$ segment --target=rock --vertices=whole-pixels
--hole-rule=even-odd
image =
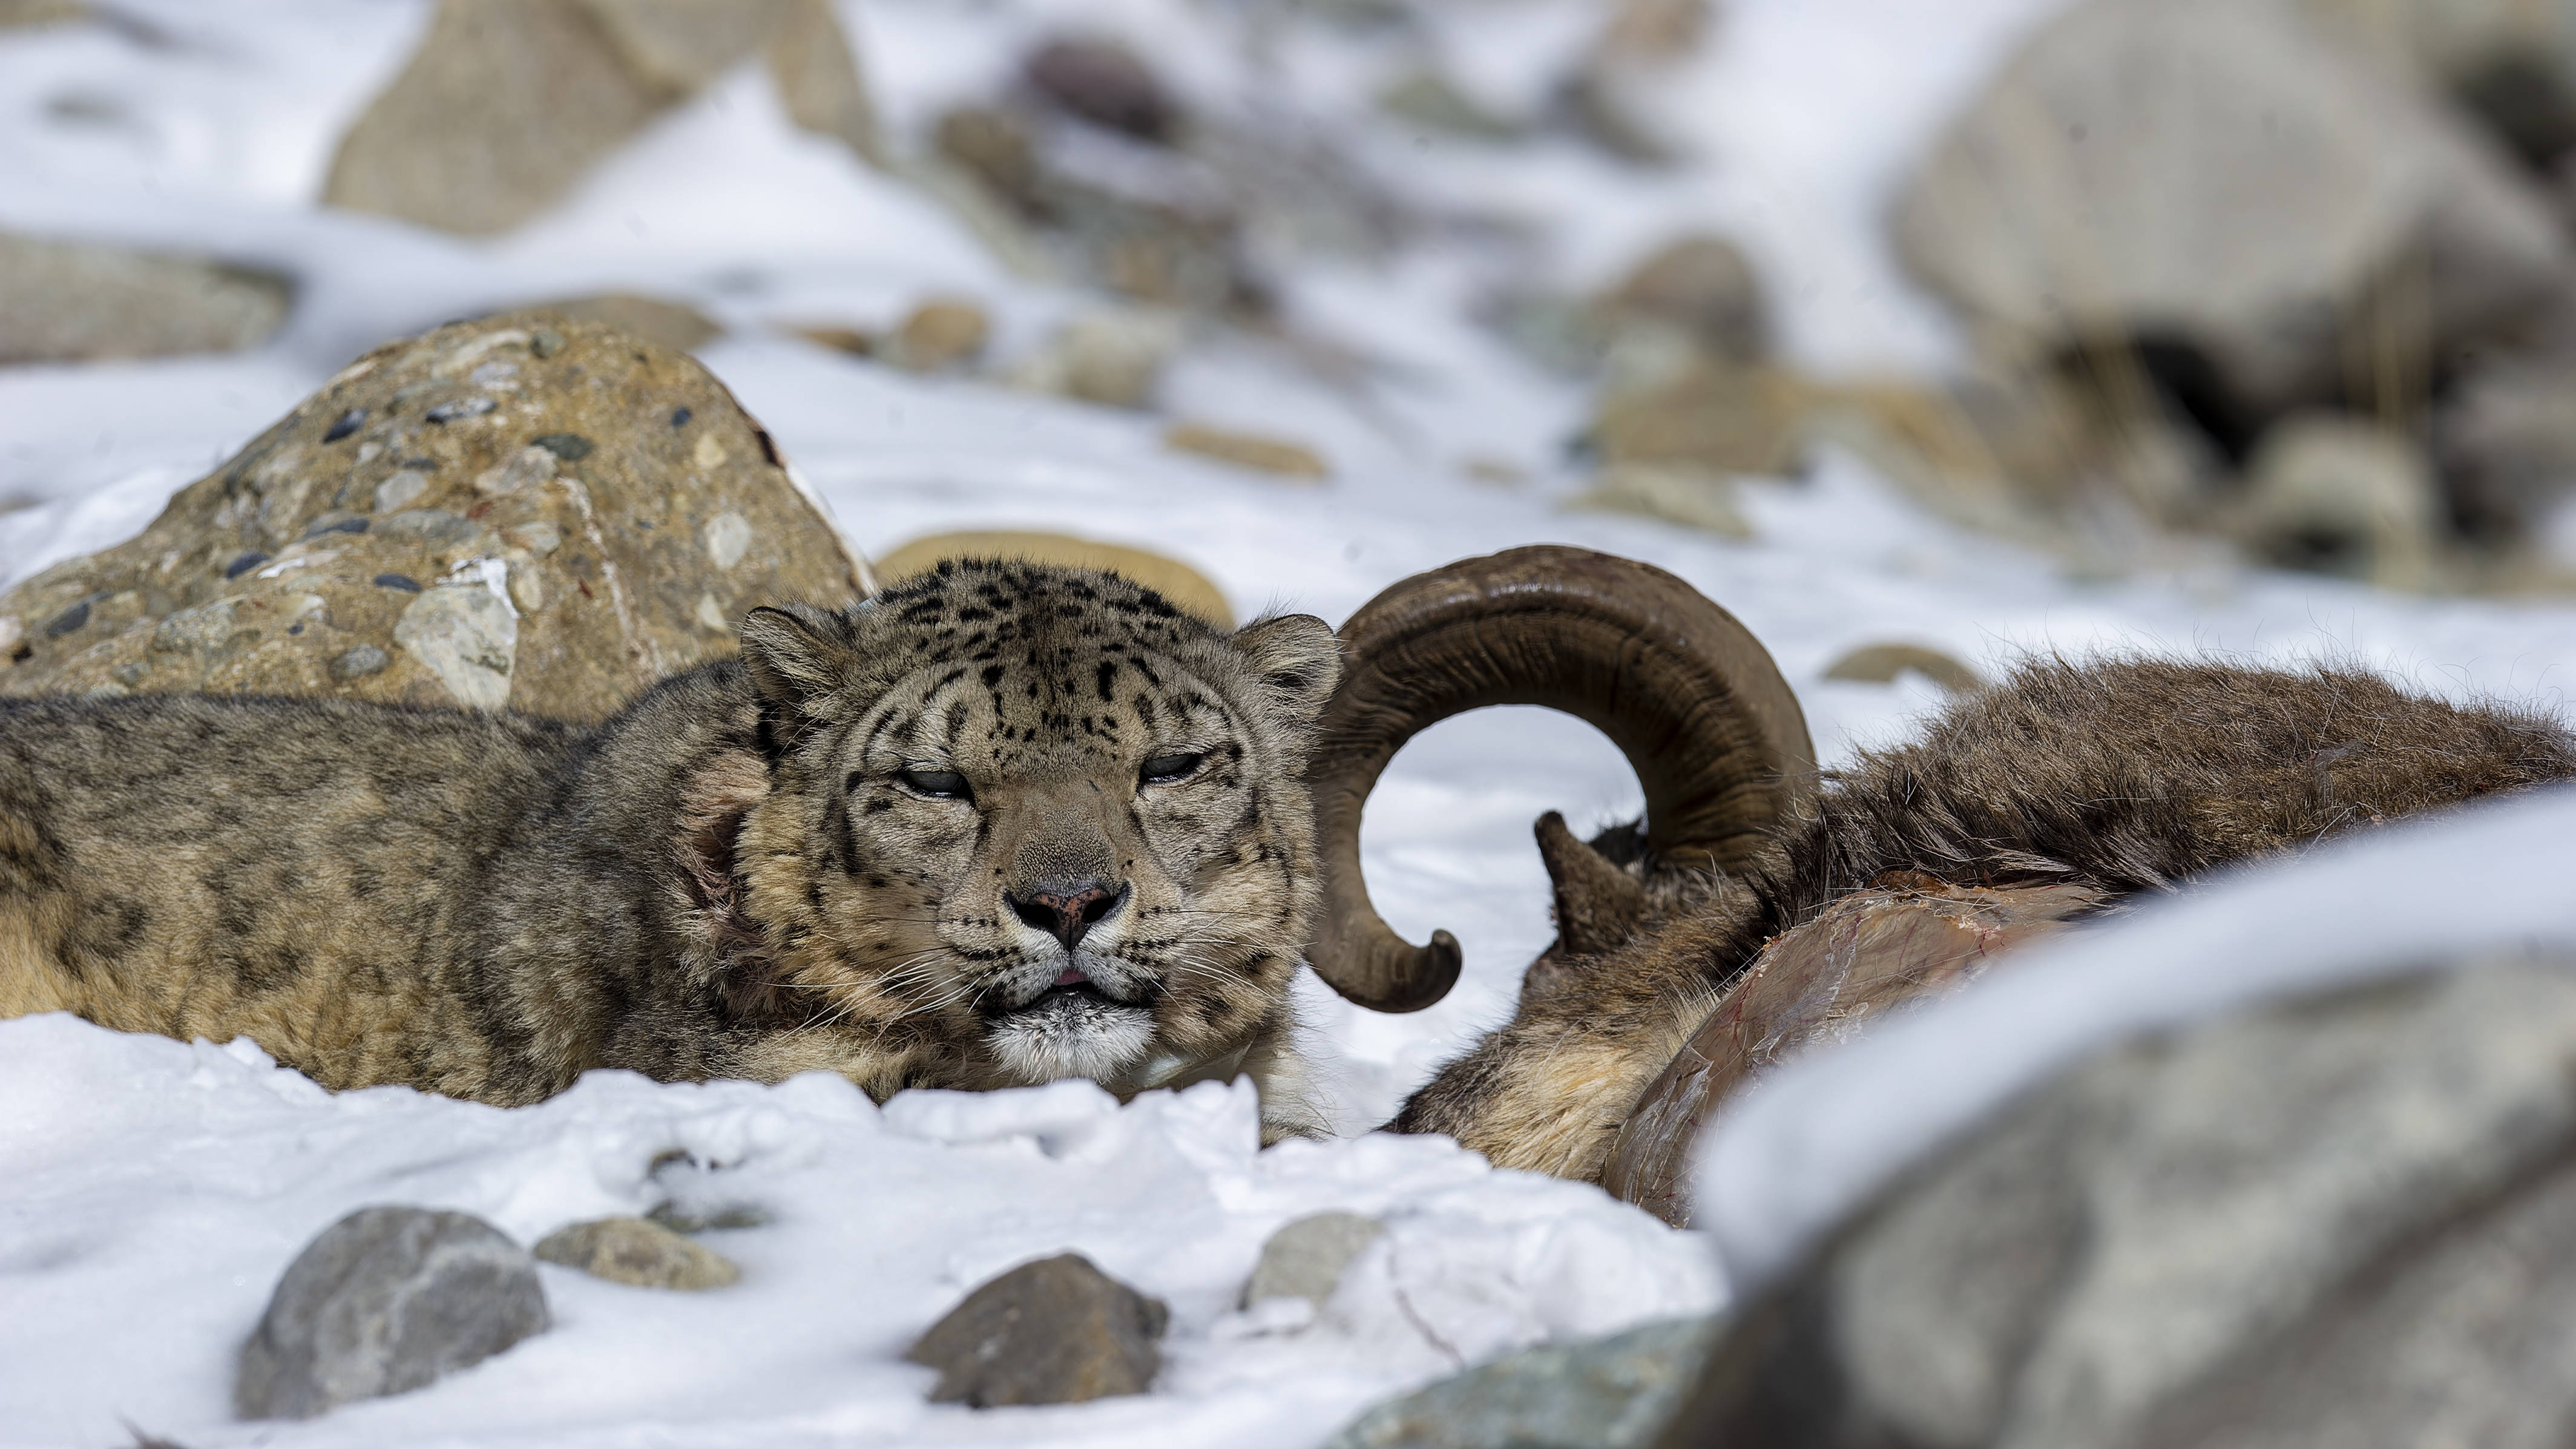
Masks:
[[[788,327],[793,334],[816,345],[854,357],[874,357],[880,345],[877,335],[863,329],[840,324],[812,323]]]
[[[990,332],[990,322],[984,310],[973,301],[959,298],[933,298],[916,306],[884,342],[881,353],[907,370],[926,372],[949,370],[971,361],[982,352]]]
[[[1902,188],[1892,216],[1895,243],[1908,267],[1996,339],[2044,353],[2141,339],[2202,358],[2223,403],[2259,420],[2346,387],[2348,360],[2382,358],[2401,371],[2520,330],[2559,306],[2569,287],[2569,249],[2545,203],[2473,133],[2407,84],[2301,26],[2282,4],[2228,0],[2090,0],[2045,25],[1952,126]],[[2360,389],[2404,383],[2393,373]]]
[[[858,563],[786,472],[761,427],[693,360],[618,332],[542,312],[451,325],[371,352],[208,476],[184,488],[135,540],[53,566],[0,595],[0,635],[17,630],[0,694],[157,691],[260,692],[514,710],[594,721],[664,674],[733,651],[733,622],[752,606],[784,597],[834,603],[864,592]]]
[[[1136,546],[1090,540],[1057,533],[994,530],[949,532],[921,537],[899,545],[875,563],[875,573],[884,586],[927,571],[944,559],[1000,558],[1059,565],[1112,570],[1163,595],[1172,604],[1226,630],[1234,628],[1234,615],[1222,590],[1204,574],[1179,560]]]
[[[440,0],[426,35],[404,69],[345,133],[325,184],[325,203],[469,234],[504,232],[548,208],[598,161],[659,115],[763,47],[786,109],[798,125],[846,140],[865,157],[875,155],[874,124],[847,40],[824,0],[748,0],[720,5],[678,0]]]
[[[2560,1445],[2576,1434],[2576,1313],[2576,960],[2507,956],[2244,1011],[2109,1048],[2027,1092],[1903,1177],[1740,1313],[1664,1443],[1676,1445],[2285,1445]]]
[[[620,330],[677,352],[689,352],[723,334],[724,329],[692,306],[667,299],[627,293],[608,293],[543,302],[521,310],[550,312]]]
[[[1334,1211],[1311,1215],[1283,1225],[1268,1238],[1240,1299],[1245,1309],[1273,1297],[1304,1298],[1320,1307],[1331,1296],[1348,1264],[1386,1231],[1377,1219],[1354,1213]]]
[[[1160,1364],[1158,1341],[1169,1319],[1165,1305],[1109,1278],[1079,1254],[1065,1254],[1019,1266],[982,1285],[923,1335],[906,1356],[910,1361],[938,1369],[941,1377],[929,1396],[933,1402],[962,1402],[974,1408],[1076,1402],[1145,1392]]]
[[[1288,478],[1322,481],[1330,477],[1332,471],[1320,455],[1304,445],[1284,439],[1187,422],[1175,422],[1166,429],[1162,438],[1167,447],[1216,459],[1246,469]]]
[[[1942,651],[1919,645],[1888,643],[1862,646],[1847,652],[1826,668],[1823,677],[1830,680],[1889,684],[1902,672],[1910,670],[1921,674],[1952,694],[1969,693],[1984,687],[1985,682],[1974,669]]]
[[[877,113],[849,34],[841,26],[829,0],[791,0],[768,43],[764,58],[790,121],[806,131],[839,139],[860,157],[881,168],[887,164]]]
[[[1628,513],[1697,529],[1737,542],[1751,541],[1755,532],[1737,505],[1733,479],[1726,474],[1687,464],[1630,463],[1607,468],[1593,487],[1567,500],[1568,509]]]
[[[2503,546],[2525,539],[2576,487],[2576,359],[2558,357],[2498,359],[2470,370],[2437,408],[2432,418],[2432,445],[2451,515],[2471,538]]]
[[[79,0],[0,0],[0,30],[46,26],[81,22],[93,18],[93,11]]]
[[[548,1308],[530,1254],[497,1229],[467,1214],[402,1207],[374,1207],[354,1212],[320,1234],[286,1270],[254,1334],[242,1350],[235,1392],[235,1408],[245,1419],[308,1418],[353,1400],[407,1392],[489,1357],[550,1326]]]
[[[2437,532],[2441,526],[2438,500],[2427,463],[2414,441],[2373,422],[2343,415],[2305,414],[2287,418],[2266,433],[2248,465],[2243,498],[2225,515],[2229,531],[2256,557],[2281,566],[2347,575],[2391,587],[2421,589],[2432,581]]]
[[[1520,1351],[1370,1410],[1329,1441],[1326,1449],[1645,1449],[1700,1372],[1719,1329],[1715,1321],[1694,1319],[1655,1323],[1603,1338]]]
[[[1038,207],[1037,189],[1041,173],[1035,147],[1026,127],[1009,112],[987,106],[964,106],[944,112],[934,127],[933,144],[937,153],[989,188],[995,195],[1025,211]]]
[[[1743,364],[1760,361],[1769,351],[1767,314],[1759,282],[1740,250],[1724,237],[1690,233],[1674,239],[1647,256],[1600,298],[1598,304],[1613,326],[1660,325],[1683,332],[1719,358]]]
[[[1150,405],[1165,367],[1181,346],[1186,331],[1181,318],[1167,311],[1143,308],[1106,308],[1084,313],[1064,324],[1040,349],[1011,369],[1010,380],[1014,385],[1110,406],[1140,408]]]
[[[1093,123],[1150,142],[1169,138],[1178,116],[1170,97],[1144,62],[1125,46],[1105,40],[1062,37],[1039,46],[1024,62],[1023,77],[1036,92],[1074,115]]]
[[[1593,428],[1593,443],[1606,463],[1680,464],[1728,473],[1778,476],[1794,471],[1801,459],[1801,427],[1811,392],[1789,374],[1767,367],[1738,368],[1707,357],[1689,356],[1670,375],[1631,382],[1615,378],[1601,403]]]
[[[156,357],[242,350],[266,340],[284,323],[294,291],[286,279],[260,271],[210,260],[89,243],[0,234],[0,364]]]
[[[2490,0],[2300,0],[2300,14],[2342,40],[2356,44],[2393,68],[2451,96],[2533,166],[2545,167],[2576,141],[2576,15],[2563,7]]]
[[[730,1286],[739,1280],[740,1270],[726,1258],[661,1224],[630,1216],[617,1216],[569,1225],[548,1235],[533,1249],[536,1259],[570,1267],[610,1281],[646,1288],[699,1291]]]
[[[1521,136],[1526,128],[1513,118],[1498,114],[1458,88],[1448,77],[1436,70],[1425,69],[1408,72],[1378,94],[1376,105],[1389,116],[1432,130],[1481,141],[1507,141]]]

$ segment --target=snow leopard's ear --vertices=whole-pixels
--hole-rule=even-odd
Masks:
[[[1302,732],[1316,723],[1341,674],[1340,648],[1330,627],[1312,615],[1292,614],[1259,619],[1234,633],[1229,642],[1249,663],[1265,700],[1281,721]]]
[[[742,655],[755,687],[766,702],[793,711],[813,713],[808,706],[847,684],[855,675],[860,660],[849,645],[843,620],[831,612],[805,604],[793,603],[752,609],[741,624]]]

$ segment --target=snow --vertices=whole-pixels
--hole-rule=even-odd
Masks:
[[[1424,33],[1393,38],[1189,0],[844,0],[899,147],[945,105],[985,92],[1031,38],[1060,27],[1132,35],[1195,104],[1299,122],[1352,151],[1392,192],[1494,221],[1375,261],[1275,257],[1286,338],[1200,337],[1167,382],[1167,414],[1294,436],[1333,462],[1329,485],[1288,486],[1165,449],[1162,418],[1091,408],[964,378],[918,378],[796,341],[786,324],[882,325],[930,293],[964,293],[991,308],[1005,364],[1098,297],[1006,269],[920,192],[789,126],[756,70],[729,76],[606,161],[563,206],[505,237],[469,241],[313,205],[337,133],[399,64],[428,14],[424,0],[115,0],[121,25],[0,35],[0,228],[214,252],[294,274],[299,304],[280,337],[245,356],[0,370],[0,502],[0,579],[118,541],[363,349],[447,318],[521,301],[624,288],[688,301],[732,329],[699,356],[761,418],[861,551],[952,528],[1046,528],[1157,547],[1206,571],[1244,614],[1291,607],[1339,621],[1390,582],[1462,556],[1536,541],[1579,544],[1654,561],[1734,610],[1778,657],[1829,765],[1901,734],[1939,695],[1915,675],[1885,686],[1824,681],[1830,662],[1864,643],[1925,642],[1996,671],[2021,651],[2124,648],[2355,661],[2452,698],[2496,693],[2558,710],[2576,657],[2576,608],[2557,601],[2426,599],[2221,565],[2102,581],[1927,517],[1850,457],[1826,451],[1805,478],[1745,481],[1750,544],[1561,505],[1582,483],[1564,454],[1587,398],[1471,324],[1473,302],[1500,279],[1590,286],[1684,224],[1739,234],[1768,280],[1788,353],[1824,374],[1921,373],[1952,354],[1948,322],[1905,284],[1877,235],[1888,188],[1948,111],[2057,0],[1733,0],[1708,51],[1662,80],[1650,117],[1690,159],[1663,171],[1616,163],[1560,136],[1509,149],[1422,133],[1366,109],[1404,69],[1438,60],[1490,106],[1526,110],[1598,11],[1585,0],[1444,3]],[[1715,1308],[1726,1296],[1705,1235],[1676,1233],[1590,1189],[1492,1169],[1443,1141],[1362,1136],[1254,1153],[1247,1097],[1217,1086],[1117,1106],[1087,1086],[871,1105],[833,1081],[665,1087],[610,1073],[544,1106],[506,1112],[389,1090],[329,1097],[243,1046],[186,1045],[39,1017],[0,1028],[0,1445],[119,1443],[122,1420],[191,1445],[1049,1443],[1313,1445],[1374,1399],[1515,1346]],[[294,1250],[350,1208],[391,1200],[477,1211],[518,1237],[663,1201],[756,1204],[766,1223],[708,1235],[747,1271],[735,1290],[666,1297],[544,1269],[559,1327],[447,1383],[289,1427],[230,1422],[229,1359]],[[1634,774],[1587,725],[1518,708],[1452,720],[1403,751],[1377,791],[1362,836],[1373,896],[1403,933],[1457,932],[1468,969],[1449,1000],[1411,1016],[1373,1015],[1301,980],[1308,1042],[1345,1128],[1363,1130],[1513,1005],[1521,968],[1551,936],[1530,822],[1552,807],[1591,828],[1641,808]],[[1751,1104],[1723,1138],[1718,1234],[1733,1272],[1761,1273],[1899,1154],[2054,1057],[1986,1051],[2038,973],[1998,977],[1957,1005],[1880,1035]],[[900,1349],[986,1275],[1070,1247],[1173,1305],[1168,1370],[1151,1397],[1048,1411],[930,1409]],[[1386,1214],[1392,1227],[1321,1314],[1232,1308],[1266,1231],[1327,1207]],[[1869,1083],[1936,1049],[1987,1063],[1959,1090],[1869,1107]],[[2152,1005],[2143,986],[2103,991],[2096,1036]],[[2447,900],[2394,894],[2365,904],[2395,923]],[[1472,481],[1471,460],[1517,468],[1518,487]]]
[[[2114,926],[2030,948],[1959,992],[1884,1020],[1838,1050],[1794,1060],[1758,1081],[1724,1108],[1701,1145],[1694,1206],[1739,1292],[1773,1279],[1844,1212],[2013,1094],[2094,1050],[2131,1035],[2176,1027],[2247,1005],[2422,970],[2452,968],[2515,953],[2576,953],[2576,897],[2565,884],[2576,867],[2576,787],[2562,786],[2344,838],[2291,862],[2248,865],[2139,910]]]

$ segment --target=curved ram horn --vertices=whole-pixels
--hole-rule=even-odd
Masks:
[[[1669,573],[1638,562],[1569,546],[1531,546],[1463,561],[1401,581],[1365,605],[1341,629],[1346,671],[1326,710],[1308,771],[1324,875],[1324,910],[1312,959],[1317,974],[1344,996],[1372,1009],[1402,1013],[1441,1000],[1456,980],[1462,958],[1455,937],[1441,930],[1427,947],[1409,946],[1386,925],[1370,902],[1358,860],[1361,807],[1388,760],[1416,733],[1450,716],[1489,705],[1536,704],[1575,714],[1608,734],[1636,769],[1647,800],[1648,848],[1661,863],[1740,870],[1760,852],[1770,827],[1816,788],[1813,749],[1798,702],[1767,652],[1733,616]]]

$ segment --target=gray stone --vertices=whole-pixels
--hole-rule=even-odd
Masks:
[[[1593,1340],[1524,1350],[1372,1409],[1329,1441],[1328,1449],[1640,1449],[1650,1443],[1698,1374],[1717,1333],[1716,1321],[1693,1319],[1658,1323]]]
[[[2568,286],[2569,249],[2545,201],[2480,137],[2421,91],[2300,23],[2283,0],[2090,0],[2046,24],[1953,125],[1903,187],[1892,215],[1895,243],[1908,266],[1994,338],[2046,352],[2144,336],[2188,345],[2208,360],[2233,405],[2259,419],[2344,388],[2351,359],[2384,358],[2405,369],[2515,330],[2560,304]]]
[[[2143,1444],[2542,1447],[2576,1436],[2576,1138],[2576,960],[2509,956],[2245,1012],[2113,1048],[2030,1092],[1885,1192],[1737,1319],[1665,1444],[2105,1446]]]
[[[353,1212],[317,1237],[286,1270],[255,1333],[242,1350],[235,1395],[236,1410],[245,1418],[306,1418],[352,1400],[406,1392],[478,1362],[550,1326],[550,1317],[531,1256],[507,1236],[471,1215],[406,1207],[376,1207]]]
[[[1158,1341],[1168,1321],[1167,1307],[1106,1276],[1079,1254],[1065,1254],[1016,1267],[981,1286],[923,1335],[906,1356],[910,1361],[938,1369],[941,1377],[929,1396],[934,1402],[963,1402],[972,1407],[1064,1403],[1145,1392],[1160,1364]]]
[[[504,708],[509,700],[518,633],[518,613],[506,597],[477,577],[431,587],[415,597],[395,623],[393,641],[429,668],[459,704],[488,711]]]
[[[617,1216],[568,1225],[548,1235],[533,1249],[536,1259],[576,1269],[607,1280],[640,1287],[700,1292],[732,1285],[739,1280],[740,1271],[731,1261],[663,1224],[631,1216]]]
[[[2432,440],[2447,500],[2469,536],[2502,543],[2524,537],[2576,488],[2576,357],[2561,355],[2497,359],[2471,369],[2455,385],[2433,415]]]
[[[277,275],[212,260],[91,243],[31,238],[0,233],[0,364],[154,357],[247,349],[265,340],[283,324],[292,299],[292,285]]]
[[[1354,1213],[1331,1211],[1297,1219],[1279,1228],[1267,1240],[1240,1299],[1245,1308],[1274,1297],[1303,1298],[1319,1306],[1331,1296],[1350,1263],[1385,1231],[1378,1219]]]
[[[1184,341],[1185,327],[1178,315],[1150,308],[1108,308],[1089,311],[1068,321],[1040,347],[1009,370],[1008,380],[1014,385],[1110,406],[1136,408],[1150,406],[1163,372]]]
[[[1674,328],[1718,356],[1743,364],[1761,360],[1769,352],[1769,324],[1760,282],[1738,247],[1724,237],[1687,233],[1668,242],[1641,260],[1596,303],[1614,327],[1647,324]]]

